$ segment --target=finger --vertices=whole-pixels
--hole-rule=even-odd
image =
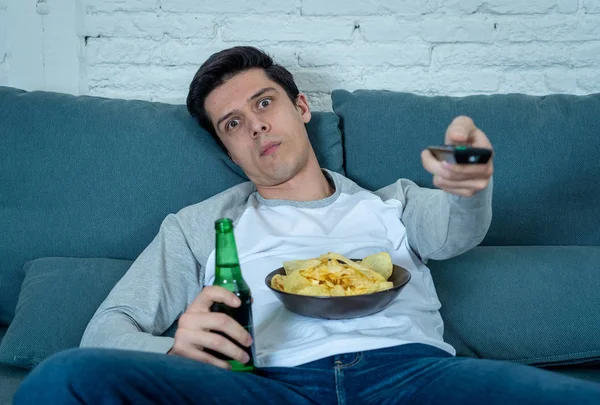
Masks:
[[[471,145],[474,147],[493,149],[490,141],[486,135],[481,129],[477,128],[476,128],[474,133],[473,135],[473,139]]]
[[[472,190],[476,192],[481,191],[487,187],[489,183],[489,179],[466,180],[458,181],[448,180],[443,178],[439,176],[435,176],[433,182],[435,186],[444,190],[453,189],[457,189]]]
[[[219,334],[207,331],[194,331],[193,340],[193,345],[199,348],[212,350],[220,353],[229,358],[239,361],[243,364],[247,363],[250,360],[248,354],[241,348],[225,337]]]
[[[206,349],[210,349],[220,353],[229,358],[237,360],[243,363],[249,362],[249,356],[244,350],[227,338],[219,334],[212,331],[204,330],[178,328],[175,337],[175,342],[174,347],[176,353],[180,353],[193,347],[199,350]]]
[[[202,290],[191,303],[186,310],[186,312],[210,312],[210,307],[216,302],[223,303],[231,307],[239,307],[241,303],[240,299],[230,291],[218,286],[205,286]]]
[[[227,361],[219,359],[211,355],[204,351],[193,346],[189,346],[176,353],[177,355],[191,359],[196,360],[203,363],[210,364],[223,369],[230,370],[231,366]]]
[[[430,173],[434,175],[441,173],[444,169],[441,162],[427,149],[426,149],[421,152],[421,158],[423,167]]]
[[[493,175],[494,170],[492,160],[485,164],[450,164],[446,162],[442,162],[442,169],[439,173],[440,176],[446,179],[455,181],[477,179],[487,179]]]
[[[252,339],[248,331],[241,326],[238,322],[226,314],[220,313],[188,313],[186,312],[180,317],[178,326],[179,328],[198,331],[205,330],[210,330],[222,332],[242,345],[247,347],[251,345]]]
[[[457,116],[451,123],[448,127],[446,131],[445,138],[445,144],[450,145],[471,144],[475,138],[477,129],[473,121],[470,117],[462,116]]]

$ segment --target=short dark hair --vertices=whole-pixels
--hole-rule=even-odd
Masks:
[[[254,68],[263,69],[268,78],[280,85],[294,104],[299,94],[299,91],[292,75],[287,69],[273,62],[272,58],[264,52],[254,47],[244,46],[237,46],[213,54],[202,64],[191,82],[187,99],[187,107],[190,114],[197,120],[201,127],[208,131],[223,150],[227,152],[225,147],[217,135],[214,127],[205,109],[205,100],[211,92],[235,75],[244,71]]]

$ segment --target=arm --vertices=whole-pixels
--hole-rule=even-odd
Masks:
[[[481,243],[489,228],[492,216],[492,182],[483,190],[472,197],[464,197],[452,194],[439,190],[423,188],[408,180],[402,179],[395,183],[376,192],[383,199],[395,198],[402,202],[401,220],[406,227],[409,244],[416,254],[425,262],[429,259],[439,260],[446,259],[462,254]]]
[[[395,198],[402,202],[401,218],[407,229],[408,241],[412,248],[425,263],[429,259],[446,259],[463,253],[479,244],[485,236],[490,226],[492,215],[492,194],[493,156],[487,163],[470,165],[456,164],[451,165],[437,160],[428,150],[424,150],[421,155],[424,168],[433,175],[433,184],[442,190],[420,188],[416,184],[406,180],[400,180],[396,183],[381,190],[382,199]],[[445,145],[468,145],[492,149],[492,145],[483,131],[476,127],[473,121],[467,117],[461,116],[454,119],[446,131],[445,138]]]
[[[80,347],[107,347],[167,353],[173,345],[174,338],[159,336],[184,312],[187,306],[199,292],[202,280],[200,266],[189,247],[176,215],[171,214],[163,221],[159,233],[132,265],[125,275],[116,285],[96,312],[85,330]]]

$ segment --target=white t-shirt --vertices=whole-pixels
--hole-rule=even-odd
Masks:
[[[250,182],[240,184],[200,203],[185,208],[165,218],[157,235],[114,288],[99,308],[86,329],[80,346],[109,347],[166,353],[173,346],[174,338],[162,335],[184,312],[205,285],[210,285],[214,279],[215,220],[229,216],[234,222],[236,239],[243,276],[252,289],[256,360],[257,366],[295,366],[332,355],[387,347],[409,343],[425,343],[455,354],[453,347],[443,341],[444,324],[439,312],[440,305],[429,270],[424,263],[429,259],[439,260],[458,255],[474,247],[484,238],[491,220],[491,186],[471,198],[459,197],[436,190],[422,188],[404,178],[376,192],[367,191],[340,174],[324,170],[325,176],[335,190],[334,194],[322,200],[306,202],[264,199]],[[350,320],[328,320],[304,317],[288,311],[265,283],[266,274],[282,266],[284,261],[314,258],[328,252],[335,252],[350,258],[361,258],[381,251],[389,252],[394,263],[410,271],[411,279],[390,306],[376,314]]]

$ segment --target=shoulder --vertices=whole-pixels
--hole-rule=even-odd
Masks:
[[[342,193],[353,195],[359,193],[368,193],[374,196],[379,197],[383,202],[391,199],[400,200],[403,204],[406,200],[408,193],[418,192],[420,190],[428,190],[420,187],[410,180],[402,178],[391,184],[382,188],[376,190],[372,190],[364,188],[359,185],[352,180],[336,172],[327,171],[334,180],[337,187],[340,187]]]
[[[437,194],[442,190],[437,190],[421,187],[414,182],[404,178],[402,178],[389,185],[374,191],[375,194],[385,201],[391,199],[399,200],[403,205],[409,199],[422,195]]]
[[[328,169],[323,169],[324,171],[334,183],[337,191],[338,187],[340,192],[340,193],[352,195],[357,193],[366,191],[371,192],[368,190],[363,188],[356,183],[352,180],[339,173],[332,171]]]
[[[237,185],[196,204],[188,206],[182,209],[175,215],[183,227],[192,227],[194,228],[208,226],[212,227],[215,220],[225,217],[231,218],[235,223],[246,209],[250,197],[256,190],[254,184],[248,181]]]

